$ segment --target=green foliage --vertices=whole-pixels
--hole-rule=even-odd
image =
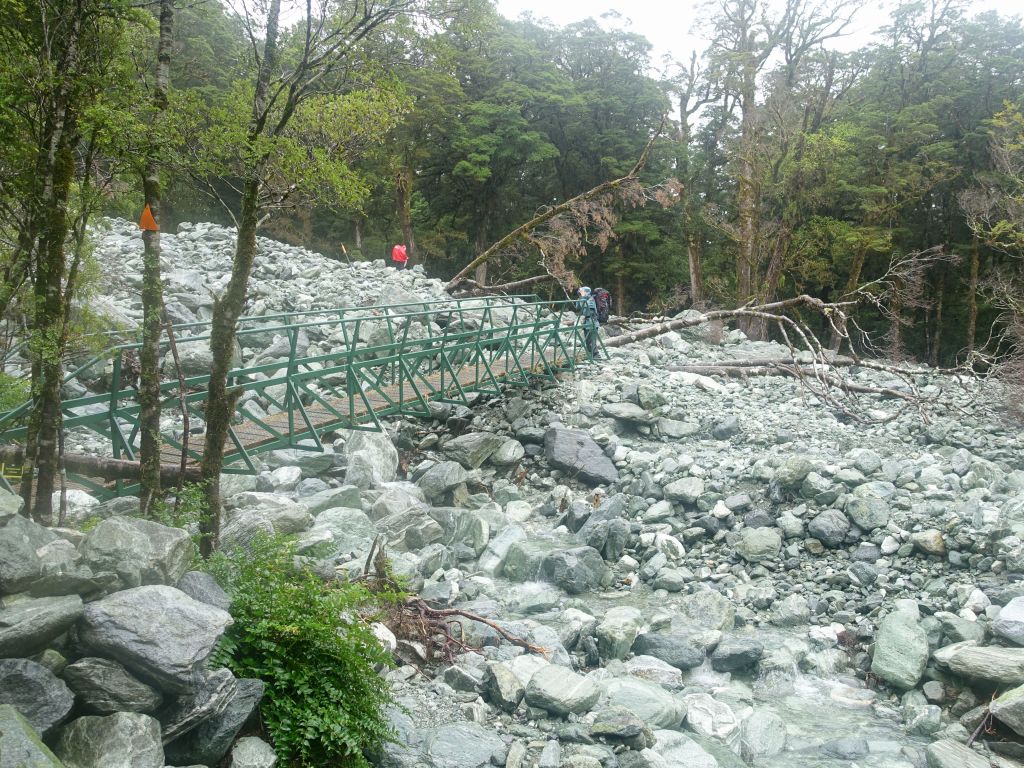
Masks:
[[[30,389],[29,382],[25,379],[0,372],[0,414],[9,411],[25,402],[30,397]]]
[[[258,537],[248,549],[215,554],[207,564],[211,573],[232,597],[234,622],[219,646],[214,662],[227,665],[237,676],[262,678],[266,685],[261,718],[282,763],[300,766],[369,766],[364,755],[392,736],[384,710],[391,702],[388,684],[374,670],[375,665],[390,663],[390,658],[368,628],[367,619],[399,596],[370,592],[364,585],[336,582],[326,583],[309,570],[296,564],[294,546],[281,538]]]

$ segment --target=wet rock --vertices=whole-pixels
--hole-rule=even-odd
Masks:
[[[719,768],[719,762],[690,736],[679,731],[665,730],[654,731],[655,744],[652,750],[662,762],[658,763],[646,763],[653,768],[663,768],[667,766],[674,768],[678,766],[688,768]]]
[[[911,541],[917,549],[928,555],[936,555],[941,556],[946,554],[946,545],[941,532],[934,529],[930,529],[923,531],[911,534]]]
[[[66,666],[62,675],[79,701],[90,713],[105,714],[121,711],[151,713],[163,702],[159,691],[140,681],[119,663],[108,659],[86,657]]]
[[[705,656],[703,648],[690,635],[679,633],[644,633],[637,636],[632,649],[635,654],[650,656],[660,660],[678,669],[683,670],[691,669],[699,666],[703,663]]]
[[[516,675],[505,664],[492,662],[486,665],[483,680],[483,690],[489,701],[504,712],[513,712],[517,709],[525,694],[525,687]]]
[[[850,524],[846,516],[837,510],[831,509],[824,511],[812,519],[808,526],[808,534],[816,539],[828,548],[836,548],[841,546],[849,530]]]
[[[963,744],[947,739],[943,739],[928,745],[925,750],[928,768],[989,768],[989,761]]]
[[[726,740],[739,728],[740,723],[734,712],[726,703],[716,700],[708,694],[701,693],[685,696],[687,709],[686,721],[690,728],[698,734],[705,737]]]
[[[0,659],[0,704],[8,704],[16,708],[29,722],[38,733],[45,735],[68,716],[74,703],[74,696],[63,681],[57,678],[51,671],[37,663],[26,659]]]
[[[0,593],[14,593],[26,590],[32,582],[42,577],[44,570],[43,563],[37,554],[37,549],[56,537],[45,528],[26,518],[16,514],[7,517],[0,528]]]
[[[73,721],[62,730],[54,750],[66,768],[161,768],[165,765],[159,724],[154,718],[138,713],[119,712],[108,716],[84,716]]]
[[[760,759],[777,755],[784,750],[787,742],[787,730],[785,722],[775,713],[761,709],[754,712],[742,722],[740,730],[740,752],[743,759],[749,763],[755,764]]]
[[[682,598],[680,606],[683,613],[698,626],[721,631],[727,631],[733,628],[735,619],[735,607],[729,599],[720,593],[710,588],[702,588]]]
[[[563,717],[571,713],[580,714],[588,711],[597,703],[601,692],[597,685],[590,679],[577,674],[564,667],[552,664],[539,669],[531,678],[526,688],[525,699],[529,705],[543,709],[554,715]]]
[[[84,646],[102,655],[114,657],[143,678],[154,681],[166,690],[177,693],[188,693],[202,680],[205,662],[224,631],[232,622],[230,615],[219,609],[194,600],[179,590],[163,586],[144,586],[115,593],[86,607],[79,628],[79,637]]]
[[[237,687],[237,680],[227,668],[219,668],[208,674],[190,693],[179,696],[165,705],[155,715],[161,724],[162,736],[165,742],[170,741],[193,729],[200,723],[220,713],[235,695]]]
[[[845,511],[855,525],[867,533],[878,528],[882,528],[889,522],[890,512],[889,506],[883,499],[873,498],[852,498],[846,505]]]
[[[600,554],[591,547],[579,547],[574,549],[554,551],[543,558],[540,568],[540,578],[561,588],[570,594],[578,594],[592,591],[600,587],[608,575],[608,570]]]
[[[345,482],[361,489],[368,489],[396,479],[399,460],[398,453],[387,433],[364,431],[348,431],[344,447],[344,454],[347,460]]]
[[[927,636],[915,617],[908,612],[894,611],[883,619],[876,636],[871,668],[873,673],[898,688],[909,689],[915,687],[923,673],[929,657],[929,648]]]
[[[755,639],[728,635],[717,645],[710,657],[712,667],[715,671],[724,672],[729,672],[747,669],[756,666],[764,652],[764,646]]]
[[[629,652],[640,628],[643,624],[643,615],[638,609],[627,606],[619,606],[609,610],[605,616],[597,625],[596,632],[599,650],[603,658],[610,659],[623,659]]]
[[[554,427],[545,432],[544,443],[545,458],[553,466],[591,485],[611,485],[619,479],[619,474],[614,464],[592,438],[585,431]]]
[[[650,727],[656,729],[662,728],[671,729],[679,726],[687,712],[686,706],[658,685],[654,683],[626,677],[604,681],[601,686],[609,706],[622,708],[632,713]]]
[[[653,744],[653,734],[644,721],[628,709],[617,706],[610,706],[594,712],[594,720],[591,726],[591,735],[596,738],[606,740],[614,744],[622,744],[636,750],[641,750]]]
[[[936,660],[945,660],[945,664],[955,673],[968,678],[1007,685],[1019,685],[1024,683],[1024,648],[974,647],[964,644],[957,648],[944,648],[942,655],[936,652]]]
[[[739,537],[734,545],[734,549],[748,562],[758,562],[778,556],[782,543],[782,538],[774,528],[744,528],[740,533]]]

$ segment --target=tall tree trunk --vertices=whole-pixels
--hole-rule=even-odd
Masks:
[[[418,257],[411,217],[412,171],[411,167],[403,166],[396,172],[396,190],[397,212],[404,242],[407,248],[408,257],[414,260]]]
[[[758,186],[755,179],[755,165],[754,161],[756,92],[756,68],[752,60],[744,63],[742,70],[743,86],[740,100],[741,118],[741,133],[739,150],[737,187],[738,233],[736,268],[736,285],[737,299],[741,304],[755,297],[755,290],[758,268]],[[751,325],[748,319],[743,318],[736,324],[745,332],[750,333]]]
[[[616,275],[616,292],[615,296],[616,306],[616,312],[620,317],[625,315],[625,282],[623,274],[621,272]]]
[[[940,266],[935,286],[934,320],[929,351],[929,364],[937,367],[941,358],[941,351],[943,316],[946,270]]]
[[[488,261],[483,261],[475,266],[474,277],[477,284],[482,287],[486,287],[487,283]],[[486,234],[483,222],[481,222],[475,241],[475,249],[478,255],[485,251],[486,243]]]
[[[702,305],[704,300],[703,289],[701,255],[701,246],[699,240],[694,234],[690,232],[687,243],[687,255],[689,268],[691,301],[693,306],[698,307]]]
[[[256,253],[256,232],[259,224],[261,180],[266,167],[266,154],[252,158],[243,189],[236,244],[231,276],[224,294],[215,304],[211,324],[210,345],[212,361],[206,406],[206,436],[201,471],[205,485],[206,515],[200,526],[201,532],[200,553],[208,557],[218,546],[221,510],[220,477],[230,422],[240,391],[227,389],[227,377],[230,370],[238,322],[243,310],[249,279]],[[262,61],[253,96],[253,115],[247,141],[250,151],[256,151],[263,131],[263,121],[266,115],[269,84],[278,67],[278,40],[281,0],[271,0],[268,10]]]
[[[972,246],[970,256],[970,268],[969,281],[967,289],[967,313],[966,346],[969,354],[974,352],[976,341],[977,311],[977,295],[980,259],[979,248],[979,239],[976,233],[972,240]]]
[[[140,353],[140,378],[138,396],[140,404],[140,508],[143,515],[149,515],[153,501],[160,497],[160,463],[161,459],[159,342],[161,333],[162,286],[160,268],[161,247],[159,231],[144,231],[144,237],[142,302],[143,306],[143,335]],[[166,110],[174,12],[172,0],[161,0],[159,25],[160,29],[157,53],[157,67],[153,91],[154,124],[158,123]],[[143,177],[144,199],[159,225],[162,193],[157,148],[151,146]]]
[[[34,341],[39,362],[39,380],[33,383],[36,427],[35,450],[36,481],[33,517],[43,525],[52,524],[52,497],[59,471],[58,448],[58,434],[62,426],[61,396],[64,325],[66,296],[63,287],[66,268],[65,245],[69,229],[67,206],[75,170],[73,151],[75,140],[75,116],[70,105],[66,109],[54,160],[52,192],[41,230],[39,245],[39,257],[35,287],[36,307]]]
[[[361,252],[363,245],[363,217],[357,213],[353,220],[353,227],[354,247]]]

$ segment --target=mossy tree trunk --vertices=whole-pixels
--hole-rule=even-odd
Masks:
[[[159,498],[160,490],[161,441],[160,428],[160,366],[159,344],[161,332],[162,288],[160,262],[161,252],[160,233],[156,231],[143,232],[144,243],[142,300],[143,306],[143,336],[140,354],[140,379],[138,396],[140,404],[140,481],[141,485],[140,506],[143,516],[148,514],[154,500]],[[157,51],[157,65],[153,95],[154,116],[152,121],[156,125],[167,110],[169,77],[174,10],[172,0],[160,0],[159,39]],[[159,148],[151,145],[143,176],[144,200],[159,225],[162,193],[158,157]]]

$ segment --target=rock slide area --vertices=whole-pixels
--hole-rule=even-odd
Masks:
[[[386,673],[399,704],[390,715],[399,737],[379,759],[386,768],[842,768],[1009,768],[1024,764],[1024,440],[990,405],[998,395],[985,385],[921,376],[924,393],[945,395],[926,423],[900,401],[864,396],[864,410],[895,415],[880,425],[844,420],[804,395],[792,379],[759,377],[735,381],[667,371],[688,362],[778,356],[782,348],[701,327],[613,350],[611,358],[547,384],[462,406],[437,406],[433,421],[394,420],[386,433],[339,434],[326,452],[280,451],[268,454],[259,476],[225,476],[224,546],[241,546],[259,531],[294,534],[304,555],[328,578],[360,572],[375,536],[383,533],[395,569],[430,603],[473,611],[546,651],[540,656],[502,642],[487,625],[464,622],[465,640],[482,649],[441,666],[420,664],[414,644],[395,642],[400,665]],[[134,500],[73,499],[72,522],[91,521],[88,531],[43,528],[18,515],[19,499],[0,495],[0,767],[273,766],[273,752],[254,736],[235,740],[262,696],[262,683],[208,667],[207,657],[232,618],[225,594],[192,566],[188,533],[131,517]],[[397,275],[379,264],[335,265],[307,252],[263,241],[254,311],[382,303],[396,294],[439,297],[442,285],[417,271]],[[198,224],[167,238],[169,298],[202,318],[205,287],[215,291],[230,253],[228,230]],[[97,247],[103,265],[128,264],[107,297],[129,323],[138,315],[127,224],[116,222]],[[887,383],[879,371],[852,370],[859,382]],[[86,451],[91,438],[70,435]]]

